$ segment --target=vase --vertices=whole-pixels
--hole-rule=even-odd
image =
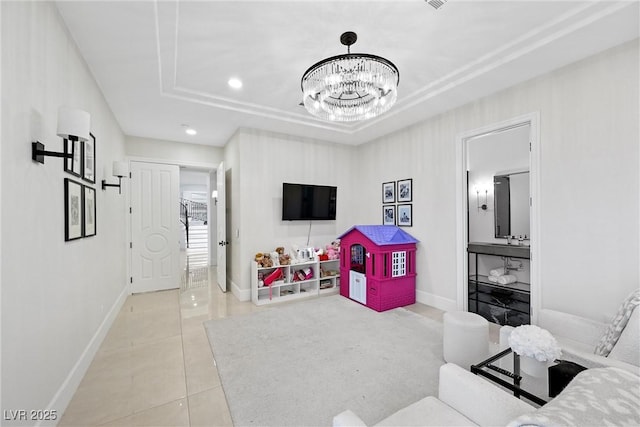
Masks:
[[[520,365],[521,371],[531,376],[535,377],[542,378],[546,376],[549,363],[546,361],[539,361],[534,358],[526,356],[520,356]]]

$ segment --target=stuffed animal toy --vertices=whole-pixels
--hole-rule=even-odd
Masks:
[[[255,257],[254,259],[256,263],[258,263],[259,266],[262,266],[262,264],[264,257],[263,253],[256,253]]]
[[[319,261],[327,261],[329,258],[327,254],[325,249],[324,249],[321,248],[316,251],[316,256]]]
[[[282,253],[282,254],[279,255],[279,264],[282,265],[290,265],[291,261],[290,256],[287,254]]]
[[[326,254],[329,260],[334,260],[339,258],[339,251],[336,251],[334,247],[331,245],[327,245],[326,248]]]
[[[264,256],[262,264],[262,267],[267,267],[265,268],[272,267],[273,265],[273,260],[270,253],[265,253]]]

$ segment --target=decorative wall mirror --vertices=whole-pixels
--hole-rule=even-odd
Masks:
[[[510,236],[530,236],[530,226],[529,199],[530,195],[529,186],[529,171],[522,171],[494,176],[494,226],[496,238],[506,238]]]

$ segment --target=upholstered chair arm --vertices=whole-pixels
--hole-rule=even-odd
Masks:
[[[515,397],[487,380],[468,371],[456,365],[448,363],[440,367],[439,384],[439,399],[474,422],[481,426],[490,426],[505,425],[515,418],[523,414],[534,411],[534,407]]]

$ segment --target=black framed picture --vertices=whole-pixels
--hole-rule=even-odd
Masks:
[[[64,204],[65,230],[65,241],[71,241],[82,237],[82,211],[83,185],[75,181],[65,177],[64,184],[64,194],[65,200]]]
[[[90,139],[82,144],[82,179],[91,183],[95,183],[96,145],[96,140],[94,135],[90,133]]]
[[[84,185],[83,188],[83,202],[82,200],[83,221],[82,228],[84,237],[96,236],[96,193],[95,188]]]
[[[383,225],[395,225],[396,223],[396,209],[395,205],[383,205]]]
[[[81,176],[82,158],[82,141],[75,141],[67,139],[64,139],[64,154],[72,154],[72,158],[64,158],[63,165],[65,171],[75,176],[79,177]]]
[[[412,226],[412,205],[410,204],[397,205],[397,220],[398,226]]]
[[[397,182],[397,186],[398,198],[397,196],[398,203],[404,202],[408,202],[412,201],[412,179],[406,179],[404,180],[400,180]]]
[[[387,182],[382,184],[382,202],[385,203],[395,203],[395,181],[391,181],[393,182]]]

